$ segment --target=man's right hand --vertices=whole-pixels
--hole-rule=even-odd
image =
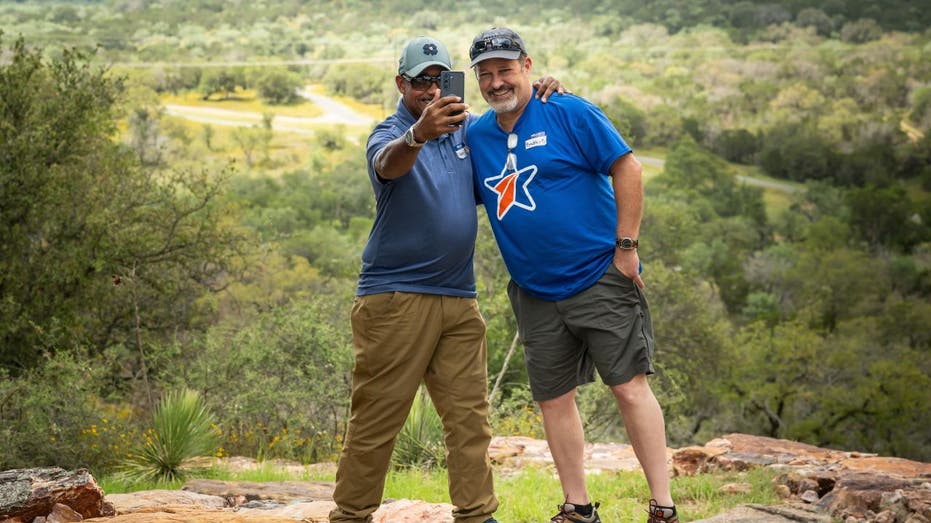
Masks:
[[[414,125],[414,135],[417,141],[424,142],[435,139],[440,136],[452,131],[468,118],[468,104],[462,103],[457,96],[440,97],[437,90],[433,101],[426,106],[419,119]]]

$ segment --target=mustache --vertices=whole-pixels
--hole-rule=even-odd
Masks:
[[[514,89],[510,86],[503,86],[496,89],[489,89],[487,92],[491,95],[497,95],[504,94],[513,90]]]

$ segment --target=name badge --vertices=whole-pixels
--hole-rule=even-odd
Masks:
[[[525,141],[525,150],[528,149],[539,146],[545,146],[547,143],[547,138],[545,132],[540,132],[532,134],[530,138]]]

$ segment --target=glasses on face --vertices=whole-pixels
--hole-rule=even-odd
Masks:
[[[521,45],[516,41],[507,37],[493,37],[474,42],[470,50],[470,59],[474,59],[478,55],[487,51],[508,50],[514,50],[523,52]]]
[[[406,75],[402,75],[403,78],[409,82],[414,89],[421,90],[427,90],[432,84],[436,84],[439,88],[441,76],[432,76],[422,75],[415,77],[411,77]]]
[[[507,146],[508,150],[506,164],[506,170],[513,172],[517,172],[516,163],[516,155],[513,151],[517,145],[518,139],[518,135],[515,133],[509,133],[507,140]]]

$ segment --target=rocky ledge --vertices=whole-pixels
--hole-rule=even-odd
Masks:
[[[669,464],[674,475],[690,475],[720,471],[742,471],[765,466],[778,470],[774,488],[785,498],[780,506],[747,505],[703,521],[707,523],[740,522],[775,523],[809,521],[904,523],[931,523],[931,464],[901,459],[821,448],[791,441],[734,433],[708,442],[705,446],[669,450]],[[191,480],[179,491],[152,491],[105,495],[87,470],[69,471],[53,468],[0,471],[0,523],[59,523],[83,521],[102,523],[144,522],[149,523],[262,523],[325,522],[333,504],[331,483],[298,481],[261,483]],[[545,441],[522,438],[495,438],[489,453],[503,475],[529,463],[552,464]],[[387,500],[374,515],[376,523],[452,523],[450,504],[405,500]],[[636,470],[638,466],[630,445],[594,443],[587,445],[587,463],[592,470]],[[246,468],[256,465],[254,461],[238,458],[224,461],[223,466]],[[294,463],[281,465],[296,470],[305,469]],[[734,484],[726,487],[738,491],[745,486]]]

